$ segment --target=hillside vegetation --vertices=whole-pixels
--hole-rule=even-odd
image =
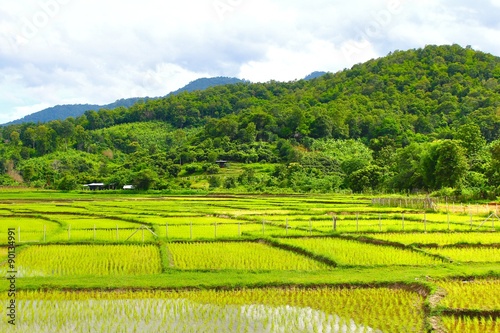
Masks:
[[[443,194],[463,195],[472,198],[494,198],[500,194],[500,83],[500,58],[468,48],[453,46],[428,46],[422,49],[394,52],[383,58],[372,60],[335,74],[330,73],[311,80],[227,85],[140,102],[128,108],[120,107],[111,110],[87,111],[83,116],[41,124],[31,123],[2,127],[3,142],[0,147],[2,178],[3,184],[24,183],[39,187],[77,188],[80,184],[96,181],[120,185],[132,183],[141,188],[171,189],[188,188],[199,185],[200,181],[213,189],[222,188],[244,191],[275,191],[326,192],[344,190],[359,192],[376,191],[439,191]],[[213,163],[219,159],[229,160],[239,171],[227,174]]]

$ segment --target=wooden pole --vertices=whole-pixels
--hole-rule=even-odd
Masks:
[[[242,222],[238,221],[238,237],[241,237],[241,223]]]
[[[402,230],[404,231],[405,228],[405,224],[404,213],[402,213]]]
[[[426,212],[424,212],[424,232],[427,232],[427,223],[426,216]]]
[[[117,224],[116,226],[116,239],[118,242],[119,238],[119,229]]]
[[[265,220],[262,220],[262,235],[265,235]]]
[[[337,229],[337,219],[335,215],[333,218],[333,226],[335,232]]]
[[[447,219],[448,231],[450,231],[450,215],[449,210],[447,214]]]
[[[381,214],[379,214],[379,231],[382,231],[382,225],[381,218]]]
[[[70,240],[71,229],[71,225],[69,225],[68,228],[68,240]]]
[[[288,222],[288,218],[286,218],[286,224],[285,228],[286,232],[286,236],[288,236],[288,226],[289,228]]]

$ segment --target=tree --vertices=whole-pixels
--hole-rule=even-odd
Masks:
[[[479,126],[473,123],[469,123],[459,127],[455,135],[455,139],[460,141],[461,146],[465,148],[467,156],[470,162],[471,166],[474,166],[476,158],[486,145],[486,141],[482,135],[481,130]]]
[[[64,141],[65,145],[65,152],[67,149],[69,140],[74,136],[75,132],[75,125],[69,119],[65,119],[62,123],[61,125],[60,134]]]
[[[422,168],[425,185],[430,189],[439,189],[443,187],[447,187],[456,188],[460,187],[463,183],[467,174],[468,166],[466,155],[466,151],[457,140],[438,140],[431,144],[428,151],[423,153],[422,162]]]
[[[277,147],[278,153],[282,160],[286,162],[291,162],[295,160],[297,156],[293,146],[292,145],[289,141],[282,139],[280,139],[277,143]]]
[[[36,146],[37,135],[35,130],[33,127],[29,127],[24,131],[24,135],[29,142],[30,140],[33,149],[37,148],[36,147],[35,144]]]
[[[370,165],[354,172],[349,176],[349,184],[351,189],[356,192],[363,192],[377,189],[381,183],[383,178],[383,170],[380,166],[374,165]]]
[[[12,131],[10,135],[10,140],[12,145],[14,146],[18,146],[22,143],[20,139],[20,135],[19,132],[15,131]]]
[[[140,190],[148,190],[154,186],[158,181],[158,176],[156,172],[150,169],[143,169],[134,174],[133,178],[133,182],[136,188]]]
[[[256,125],[252,122],[251,121],[243,131],[242,140],[242,142],[247,143],[254,143],[257,135]]]
[[[212,189],[220,187],[222,184],[222,182],[220,178],[216,176],[210,176],[208,180],[209,180],[209,187]]]
[[[64,191],[68,191],[76,189],[78,185],[76,179],[73,175],[67,174],[61,178],[57,184],[57,188],[60,190]]]
[[[401,148],[396,151],[395,164],[392,170],[395,174],[392,180],[392,186],[399,190],[410,190],[421,189],[425,187],[422,174],[421,164],[422,154],[427,148],[428,144],[423,144],[413,143],[404,148]]]

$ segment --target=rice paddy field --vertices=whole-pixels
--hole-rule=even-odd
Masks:
[[[0,299],[7,311],[0,322],[0,332],[395,332],[499,332],[500,296],[500,218],[490,209],[468,208],[424,210],[414,207],[376,205],[372,198],[352,195],[280,196],[249,195],[199,196],[120,195],[103,193],[13,192],[0,191],[0,270],[5,277],[0,283]],[[14,316],[9,315],[11,304],[15,304]]]

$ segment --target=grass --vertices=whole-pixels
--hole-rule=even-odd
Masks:
[[[484,244],[489,245],[496,244],[500,244],[500,233],[469,232],[453,233],[443,233],[439,232],[437,233],[403,233],[367,234],[367,236],[378,239],[391,242],[395,242],[408,245],[413,244],[427,245],[432,244],[441,246],[459,244]]]
[[[439,305],[453,309],[473,309],[485,311],[500,310],[500,279],[477,279],[473,280],[463,279],[457,279],[453,280],[448,280],[438,281],[437,285],[445,290],[446,295],[441,301]]]
[[[19,316],[19,328],[24,331],[68,331],[77,332],[100,331],[186,331],[212,331],[216,332],[243,331],[321,331],[326,330],[335,332],[356,326],[356,332],[371,328],[388,332],[405,331],[422,331],[424,314],[423,307],[423,297],[414,292],[391,288],[358,288],[354,289],[321,287],[316,289],[290,288],[270,288],[231,290],[131,291],[108,291],[68,292],[50,291],[20,292],[18,296]]]
[[[156,289],[169,290],[192,289],[210,292],[223,289],[231,293],[236,288],[308,288],[315,290],[327,287],[350,289],[355,287],[378,288],[390,285],[407,286],[417,285],[428,292],[460,281],[498,280],[498,233],[483,231],[499,230],[499,223],[490,220],[478,229],[487,217],[480,210],[472,216],[474,232],[470,232],[470,215],[460,212],[448,215],[394,207],[377,207],[370,205],[370,198],[350,195],[280,196],[238,196],[230,194],[211,196],[164,196],[160,193],[122,194],[118,192],[80,193],[17,190],[0,192],[0,235],[7,242],[6,231],[9,226],[21,227],[21,245],[28,241],[34,242],[16,249],[16,263],[20,273],[16,282],[17,291],[98,290],[120,290],[125,293],[135,289]],[[499,308],[495,302],[492,306],[479,305],[485,295],[496,295],[498,286],[483,288],[470,284],[471,291],[457,291],[458,298],[476,300],[460,305],[452,305],[452,291],[430,312],[439,315],[441,309],[464,307],[470,310]],[[143,224],[149,227],[160,237],[144,232],[146,245],[142,245],[142,230],[125,242],[127,236]],[[449,263],[422,251],[451,257],[461,263]],[[371,244],[355,241],[356,237],[368,234]],[[9,289],[8,281],[1,279],[0,292]],[[5,265],[6,246],[0,248],[0,257]],[[458,325],[477,325],[474,317]],[[322,262],[337,262],[337,268],[326,267]],[[394,247],[382,245],[383,241],[398,242]],[[206,244],[208,249],[196,250],[196,244]],[[447,312],[443,319],[458,320]],[[477,262],[486,255],[489,260]],[[465,243],[473,244],[470,248],[463,247]],[[137,249],[152,249],[145,253]],[[334,231],[333,216],[337,219]],[[116,225],[120,231],[116,237]],[[71,236],[68,241],[69,224]]]
[[[329,269],[330,267],[324,264],[303,256],[287,251],[270,247],[264,244],[249,242],[212,242],[210,243],[172,243],[167,245],[167,249],[171,256],[170,266],[174,268],[185,269],[214,270],[229,269],[252,270],[302,270],[304,271]]]
[[[387,246],[382,246],[362,243],[352,240],[348,240],[336,238],[302,238],[300,239],[280,239],[279,242],[296,247],[301,248],[313,253],[323,256],[332,260],[340,265],[354,266],[399,265],[437,265],[442,263],[442,261],[424,254],[405,249],[399,249]]]
[[[182,289],[187,288],[208,289],[275,286],[292,286],[315,287],[319,285],[353,285],[385,285],[389,283],[400,283],[405,284],[422,283],[427,286],[430,282],[427,278],[440,279],[459,277],[486,277],[495,274],[499,277],[498,264],[464,265],[447,264],[434,267],[409,267],[399,266],[342,268],[325,271],[263,271],[258,273],[239,270],[209,271],[170,271],[166,273],[144,276],[127,275],[115,276],[42,276],[20,278],[16,281],[18,290],[37,290],[42,288],[57,289],[133,289],[137,288],[168,289]],[[0,279],[0,291],[9,290],[8,281]]]
[[[87,275],[91,276],[114,275],[128,275],[157,274],[161,272],[161,265],[158,247],[152,246],[114,245],[110,246],[94,245],[41,245],[29,247],[18,254],[16,260],[17,277],[56,276],[72,276]],[[1,269],[4,276],[8,269],[5,264]]]
[[[426,250],[427,252],[450,258],[455,261],[464,262],[500,262],[500,248],[492,247],[479,248],[477,247],[461,247],[459,248],[448,248],[430,249]]]

